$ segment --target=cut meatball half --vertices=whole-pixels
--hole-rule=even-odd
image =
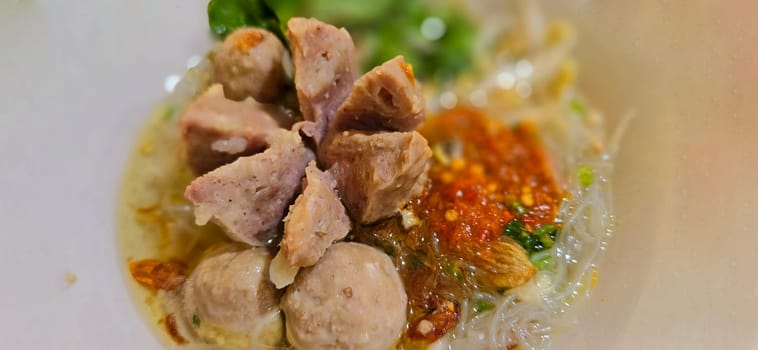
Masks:
[[[284,235],[280,244],[281,248],[272,262],[270,275],[277,288],[282,288],[292,282],[299,267],[313,266],[332,243],[345,237],[350,229],[350,222],[343,205],[335,192],[336,181],[329,171],[320,171],[316,165],[315,161],[311,161],[306,169],[306,177],[303,184],[303,192],[291,207],[289,213],[284,220]]]
[[[407,297],[401,279],[390,258],[382,252],[372,247],[356,243],[337,243],[328,249],[325,255],[313,267],[305,269],[299,273],[293,285],[288,288],[282,300],[282,309],[285,313],[287,336],[295,347],[302,350],[336,349],[387,350],[397,342],[406,323]]]
[[[181,116],[180,125],[185,155],[188,165],[196,174],[201,175],[222,165],[227,164],[242,156],[251,155],[262,151],[267,147],[266,139],[273,132],[279,129],[277,122],[272,116],[271,106],[264,105],[249,99],[239,102],[230,100],[224,97],[223,89],[221,85],[216,84],[211,87],[188,106]]]
[[[227,338],[240,338],[232,334],[244,334],[248,337],[253,337],[252,341],[260,341],[264,339],[270,344],[277,344],[283,335],[281,317],[277,317],[279,300],[279,294],[269,280],[267,272],[271,257],[269,252],[261,248],[246,249],[227,249],[219,254],[206,258],[195,269],[182,287],[182,310],[187,323],[192,325],[193,331],[206,341],[215,343],[222,334]],[[270,331],[277,334],[262,334]]]
[[[314,153],[304,146],[299,135],[295,132],[280,130],[270,136],[266,141],[272,146],[262,153],[247,157],[242,157],[231,163],[218,168],[194,180],[185,191],[185,195],[195,206],[196,223],[201,226],[211,220],[222,228],[230,239],[255,246],[262,246],[272,244],[288,207],[296,196],[308,162],[314,159]]]
[[[240,28],[228,35],[213,57],[213,79],[224,86],[226,96],[231,99],[240,100],[251,97],[260,102],[273,103],[279,98],[287,83],[287,78],[284,65],[289,61],[286,50],[280,40],[273,34],[262,29],[254,28]]]
[[[411,131],[423,122],[425,107],[419,84],[415,80],[411,66],[405,62],[402,56],[398,56],[373,69],[356,81],[352,91],[335,115],[332,124],[333,128],[338,131],[346,130],[389,131]]]
[[[289,20],[287,35],[291,44],[294,69],[296,91],[301,111],[305,120],[313,122],[313,128],[311,133],[317,144],[320,143],[327,130],[330,121],[336,111],[351,91],[355,77],[353,70],[354,58],[354,47],[352,39],[347,31],[317,20],[296,17]]]
[[[341,132],[326,140],[321,159],[334,174],[337,180],[337,188],[351,216],[362,223],[370,223],[393,215],[412,198],[421,193],[428,178],[429,163],[432,153],[425,138],[417,132],[391,132],[370,134],[358,132]]]

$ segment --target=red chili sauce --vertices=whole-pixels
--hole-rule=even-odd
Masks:
[[[524,123],[511,127],[487,117],[479,111],[471,109],[456,109],[430,119],[420,130],[437,153],[445,152],[444,148],[454,148],[460,145],[460,158],[448,157],[448,164],[442,164],[436,156],[429,174],[431,180],[426,192],[413,207],[434,232],[453,249],[465,241],[473,241],[483,244],[502,235],[503,226],[517,215],[530,232],[542,225],[554,223],[561,199],[565,196],[558,188],[532,125]]]
[[[443,336],[460,321],[461,301],[469,299],[473,291],[502,292],[502,288],[486,288],[475,265],[497,259],[486,256],[498,251],[489,248],[503,240],[504,227],[516,217],[530,233],[541,226],[555,223],[558,207],[565,194],[556,183],[533,125],[525,122],[510,126],[487,116],[477,109],[459,108],[429,118],[419,131],[428,141],[434,153],[427,186],[423,194],[412,200],[405,209],[413,212],[418,220],[416,225],[408,229],[404,228],[401,219],[395,218],[369,226],[357,227],[351,235],[352,239],[383,248],[393,259],[403,278],[409,298],[409,325],[401,343],[401,348],[410,349],[433,341]],[[528,268],[534,270],[527,259]]]

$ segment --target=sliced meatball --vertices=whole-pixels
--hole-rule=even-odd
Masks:
[[[421,193],[428,178],[429,163],[432,153],[425,138],[417,132],[395,132],[371,134],[347,131],[338,133],[326,141],[321,160],[334,174],[337,180],[337,188],[351,216],[362,223],[370,223],[393,215],[412,198]]]
[[[334,116],[332,127],[336,130],[366,130],[411,131],[424,121],[425,109],[423,97],[419,85],[413,75],[412,67],[404,61],[402,56],[397,56],[368,72],[355,82],[353,90]]]
[[[271,147],[262,153],[247,157],[242,157],[231,163],[218,168],[194,180],[185,191],[185,195],[194,205],[197,225],[203,225],[211,220],[222,228],[230,239],[256,246],[270,245],[276,237],[277,229],[286,213],[287,208],[297,193],[308,162],[314,159],[314,153],[304,146],[298,134],[290,131],[279,130],[267,139]]]
[[[215,81],[223,84],[226,95],[229,99],[240,100],[251,97],[260,102],[273,103],[279,98],[287,83],[287,78],[283,64],[286,59],[286,50],[280,40],[273,34],[262,29],[254,28],[240,28],[228,35],[213,57],[213,77]]]
[[[267,147],[266,139],[270,134],[279,128],[277,122],[272,116],[272,108],[249,99],[239,102],[226,99],[221,85],[213,85],[188,106],[181,116],[180,123],[185,156],[189,167],[197,174],[201,175],[222,165],[227,164],[242,156],[251,155],[262,151]]]
[[[321,171],[316,165],[315,161],[311,161],[306,169],[306,176],[303,186],[303,192],[291,207],[289,214],[284,220],[284,237],[281,243],[281,250],[291,264],[302,267],[314,265],[334,241],[344,238],[350,229],[350,221],[340,200],[335,192],[336,181],[329,171]]]
[[[269,314],[278,312],[279,293],[270,282],[267,273],[272,254],[261,248],[243,249],[228,249],[224,252],[207,258],[198,265],[183,286],[181,291],[182,309],[185,319],[191,323],[195,332],[202,338],[211,341],[220,333],[245,333],[249,334],[261,329],[282,329],[280,317],[268,317]]]
[[[390,258],[382,252],[372,247],[356,243],[337,243],[328,249],[325,255],[313,267],[305,269],[299,273],[293,285],[288,288],[282,300],[282,309],[285,313],[287,334],[288,338],[296,348],[303,350],[332,349],[346,349],[386,350],[397,342],[406,323],[406,313],[407,297],[401,279]]]
[[[304,120],[315,122],[313,136],[317,143],[320,143],[334,114],[351,91],[355,77],[353,69],[354,59],[354,47],[352,39],[347,31],[319,21],[314,19],[298,18],[291,18],[288,23],[288,30],[287,34],[291,45],[297,96]]]
[[[291,207],[288,215],[284,220],[284,233],[280,250],[272,263],[270,275],[277,288],[281,288],[291,283],[299,267],[305,267],[314,265],[332,243],[345,237],[350,229],[350,222],[343,205],[335,192],[336,181],[329,171],[320,171],[316,165],[315,161],[311,161],[306,169],[306,176],[303,186],[303,192]]]

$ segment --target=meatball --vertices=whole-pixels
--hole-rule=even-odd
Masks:
[[[257,103],[250,99],[239,102],[225,98],[222,86],[215,83],[207,90],[187,106],[180,119],[180,125],[185,156],[188,164],[195,174],[202,175],[221,166],[232,162],[241,156],[248,156],[261,152],[266,149],[268,145],[266,139],[279,128],[275,119],[269,111],[269,106]]]
[[[214,80],[222,84],[227,98],[235,100],[242,100],[249,96],[257,101],[267,103],[275,102],[283,90],[287,80],[283,60],[288,60],[284,46],[276,36],[265,30],[254,28],[240,28],[230,34],[217,51],[213,59],[214,71],[213,70]]]
[[[285,314],[287,334],[290,341],[300,350],[321,349],[367,349],[386,350],[396,343],[406,323],[406,311],[407,297],[400,277],[389,257],[382,252],[370,246],[356,243],[337,243],[328,249],[323,257],[313,267],[301,270],[294,283],[286,291],[282,301],[282,308]]]
[[[266,250],[259,248],[241,250],[227,249],[223,252],[205,259],[196,268],[183,286],[182,295],[182,306],[185,318],[194,326],[196,333],[207,341],[211,341],[220,334],[237,333],[251,334],[263,329],[281,329],[281,318],[271,314],[278,313],[279,296],[274,286],[269,280],[267,271],[272,256]]]

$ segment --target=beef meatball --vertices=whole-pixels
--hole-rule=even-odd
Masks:
[[[214,70],[213,75],[215,80],[223,85],[226,97],[235,100],[243,100],[249,96],[257,101],[265,103],[274,103],[281,94],[285,86],[287,79],[283,62],[289,60],[283,44],[273,33],[257,28],[240,28],[230,34],[217,51],[213,59]]]
[[[290,341],[300,350],[323,349],[367,349],[386,350],[396,343],[406,322],[406,311],[407,297],[400,277],[389,257],[381,251],[366,245],[355,243],[337,243],[328,249],[323,257],[313,267],[301,270],[294,283],[286,291],[282,301],[282,308],[285,314],[287,335]]]
[[[182,307],[186,320],[193,325],[197,334],[206,341],[212,342],[221,335],[225,338],[233,338],[229,334],[244,334],[253,336],[265,329],[267,333],[278,329],[281,338],[281,318],[276,315],[278,311],[279,295],[268,277],[268,266],[272,257],[269,252],[262,248],[227,249],[221,253],[205,259],[198,265],[182,288]],[[267,334],[267,343],[277,343]],[[256,343],[260,338],[248,340]]]

